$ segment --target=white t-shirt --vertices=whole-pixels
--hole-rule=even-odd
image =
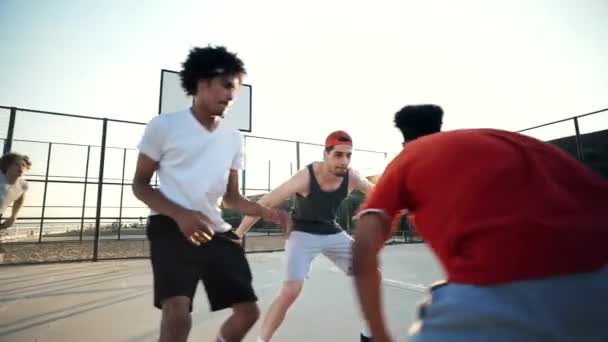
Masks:
[[[9,184],[6,177],[4,173],[0,171],[0,217],[4,212],[4,211],[25,193],[28,189],[28,183],[23,177],[19,177],[14,184]]]
[[[190,109],[178,112],[158,115],[151,120],[146,127],[142,138],[138,146],[139,151],[159,163],[158,175],[160,186],[159,190],[169,199],[180,206],[203,213],[211,220],[214,231],[223,232],[230,230],[231,226],[222,219],[220,205],[222,196],[226,193],[230,169],[239,170],[242,166],[243,150],[241,133],[236,129],[222,122],[211,133],[197,121]]]

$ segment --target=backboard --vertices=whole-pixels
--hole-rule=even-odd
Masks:
[[[187,95],[181,87],[179,74],[175,71],[162,69],[161,74],[159,108],[159,114],[184,110],[192,105],[192,97]],[[247,132],[251,132],[252,128],[252,111],[251,107],[252,99],[252,86],[244,83],[240,88],[231,106],[224,116],[224,120],[241,131]]]

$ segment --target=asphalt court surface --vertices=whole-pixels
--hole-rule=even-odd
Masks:
[[[145,259],[128,260],[0,267],[0,341],[125,341],[140,342],[157,340],[160,311],[152,306],[152,276],[149,261]],[[289,312],[286,320],[274,337],[272,341],[357,341],[361,323],[351,280],[342,273],[321,254],[313,263],[309,278],[300,297]],[[384,301],[390,328],[397,341],[407,341],[407,330],[414,319],[417,305],[422,299],[426,286],[444,277],[435,259],[424,244],[399,244],[385,247],[382,256]],[[259,305],[263,315],[282,284],[284,268],[284,252],[247,254],[254,276],[254,286],[259,297]],[[190,341],[213,341],[216,333],[229,311],[210,313],[204,289],[199,286],[195,300]],[[261,318],[245,340],[255,342]]]

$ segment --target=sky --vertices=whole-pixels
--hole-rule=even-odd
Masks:
[[[190,48],[210,44],[227,46],[244,60],[249,73],[244,81],[253,87],[253,135],[321,143],[329,131],[345,129],[354,137],[355,147],[388,152],[389,159],[399,151],[401,137],[392,124],[393,114],[405,104],[436,103],[445,109],[444,129],[488,127],[516,130],[608,107],[608,30],[606,23],[608,4],[605,0],[423,1],[319,1],[293,2],[265,0],[252,1],[152,0],[143,2],[76,0],[35,1],[1,0],[0,5],[0,105],[145,122],[157,114],[161,68],[178,70]],[[17,121],[15,138],[98,144],[100,123],[58,119],[32,115]],[[272,187],[289,175],[294,147],[275,144],[248,151],[248,163],[257,165],[255,182],[264,185],[264,167],[274,159]],[[112,126],[114,145],[133,148],[142,128]],[[573,134],[571,123],[566,123],[527,133],[545,140]],[[608,114],[580,120],[582,133],[608,128]],[[362,154],[356,165],[371,171],[383,167],[383,162]],[[7,112],[0,110],[0,132],[6,132]],[[80,148],[77,163],[82,164],[87,150]],[[312,147],[310,160],[321,156]],[[46,146],[36,146],[40,153],[44,156]],[[68,152],[57,149],[54,158]]]

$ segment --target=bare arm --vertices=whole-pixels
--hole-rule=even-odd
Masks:
[[[351,173],[350,177],[351,181],[351,188],[354,190],[358,190],[366,194],[372,189],[373,189],[374,185],[370,182],[358,172],[356,170],[352,169],[351,168]]]
[[[138,159],[132,187],[133,192],[135,196],[149,207],[156,212],[171,218],[177,223],[183,235],[193,244],[198,245],[212,239],[214,232],[210,225],[209,220],[203,213],[196,211],[187,209],[178,205],[167,198],[159,191],[153,188],[149,183],[154,172],[158,167],[158,163],[143,153],[140,153]]]
[[[228,183],[227,190],[223,197],[223,202],[226,207],[240,212],[246,215],[252,215],[263,216],[267,209],[258,203],[251,201],[245,197],[240,193],[238,179],[238,170],[230,170],[229,179]]]
[[[262,197],[258,202],[262,205],[269,207],[273,207],[277,206],[292,195],[305,189],[308,181],[308,172],[305,170],[301,170],[294,175],[288,180],[283,183],[272,191]],[[260,218],[256,215],[253,215],[244,217],[236,232],[240,236],[244,236],[247,232]]]
[[[368,195],[358,215],[359,217],[355,230],[353,246],[353,266],[354,280],[358,301],[364,316],[372,333],[374,341],[392,341],[388,332],[383,314],[381,283],[381,276],[378,266],[378,255],[391,232],[391,220],[398,211],[407,206],[410,193],[406,185],[406,178],[409,170],[407,156],[400,155],[389,164],[379,181],[374,187],[373,191]]]
[[[25,193],[20,197],[14,201],[12,207],[12,211],[11,216],[4,221],[0,226],[0,229],[5,229],[10,227],[13,225],[17,218],[20,210],[23,206],[25,199]]]
[[[158,162],[154,160],[141,152],[138,157],[135,174],[133,180],[132,188],[134,196],[156,212],[170,217],[177,221],[177,217],[181,211],[186,209],[174,203],[168,199],[159,191],[153,188],[150,184],[151,179],[154,173],[158,168]]]
[[[18,214],[20,210],[23,206],[25,199],[25,192],[24,194],[16,200],[13,204],[12,209],[12,213],[11,217],[14,221],[18,216]]]
[[[378,266],[378,255],[383,246],[386,233],[390,228],[385,217],[375,213],[369,213],[363,215],[357,223],[353,248],[353,267],[355,286],[363,314],[366,321],[367,321],[375,341],[389,341],[390,339],[382,312],[381,276]]]
[[[245,215],[258,216],[275,223],[284,224],[285,218],[280,212],[270,209],[261,203],[252,201],[241,195],[239,189],[238,174],[238,170],[230,170],[230,172],[227,190],[223,198],[224,205],[229,208],[240,212]]]

